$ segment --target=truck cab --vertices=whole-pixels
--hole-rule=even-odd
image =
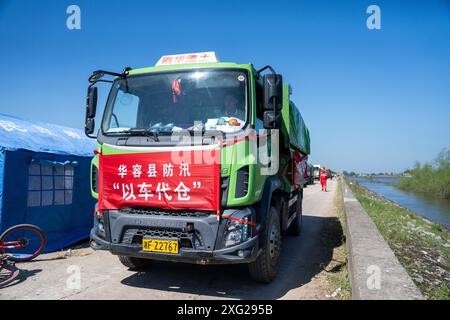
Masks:
[[[314,174],[314,178],[315,180],[319,180],[322,168],[320,164],[317,164],[313,166]]]
[[[91,167],[91,193],[99,201],[94,214],[94,226],[91,232],[91,246],[97,250],[107,250],[116,255],[125,266],[134,269],[144,268],[153,260],[206,264],[224,264],[247,263],[252,279],[268,283],[276,276],[281,248],[282,234],[299,235],[301,231],[303,187],[306,183],[309,148],[309,132],[296,106],[290,99],[292,90],[270,66],[257,70],[250,64],[225,63],[219,62],[214,52],[163,56],[155,66],[137,69],[126,68],[120,73],[98,70],[91,75],[87,98],[85,133],[98,141]],[[110,82],[111,87],[98,131],[94,136],[98,82]]]

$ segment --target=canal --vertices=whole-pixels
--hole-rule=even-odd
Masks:
[[[395,177],[374,176],[373,179],[369,180],[363,177],[352,177],[349,179],[356,181],[376,193],[400,205],[413,211],[429,220],[443,225],[450,229],[450,201],[427,196],[401,190],[395,187],[395,183],[399,182],[399,178]]]

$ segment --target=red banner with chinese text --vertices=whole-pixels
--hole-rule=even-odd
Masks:
[[[99,202],[98,211],[117,209],[132,206],[144,206],[175,210],[180,209],[205,210],[218,212],[220,208],[220,149],[208,151],[207,161],[203,160],[203,150],[183,151],[183,159],[188,159],[188,161],[173,160],[172,152],[160,152],[106,155],[100,155],[99,162]]]

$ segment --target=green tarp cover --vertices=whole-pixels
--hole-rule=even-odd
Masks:
[[[310,154],[310,140],[309,131],[298,109],[293,102],[290,102],[289,113],[289,130],[290,144],[297,148],[301,151],[306,154]]]

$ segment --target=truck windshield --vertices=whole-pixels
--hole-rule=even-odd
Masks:
[[[225,132],[237,132],[246,125],[248,100],[247,93],[247,72],[243,70],[200,70],[137,75],[130,76],[125,79],[116,79],[113,84],[106,108],[102,124],[102,129],[105,134],[147,131],[161,133],[168,133],[183,130],[219,130]]]

